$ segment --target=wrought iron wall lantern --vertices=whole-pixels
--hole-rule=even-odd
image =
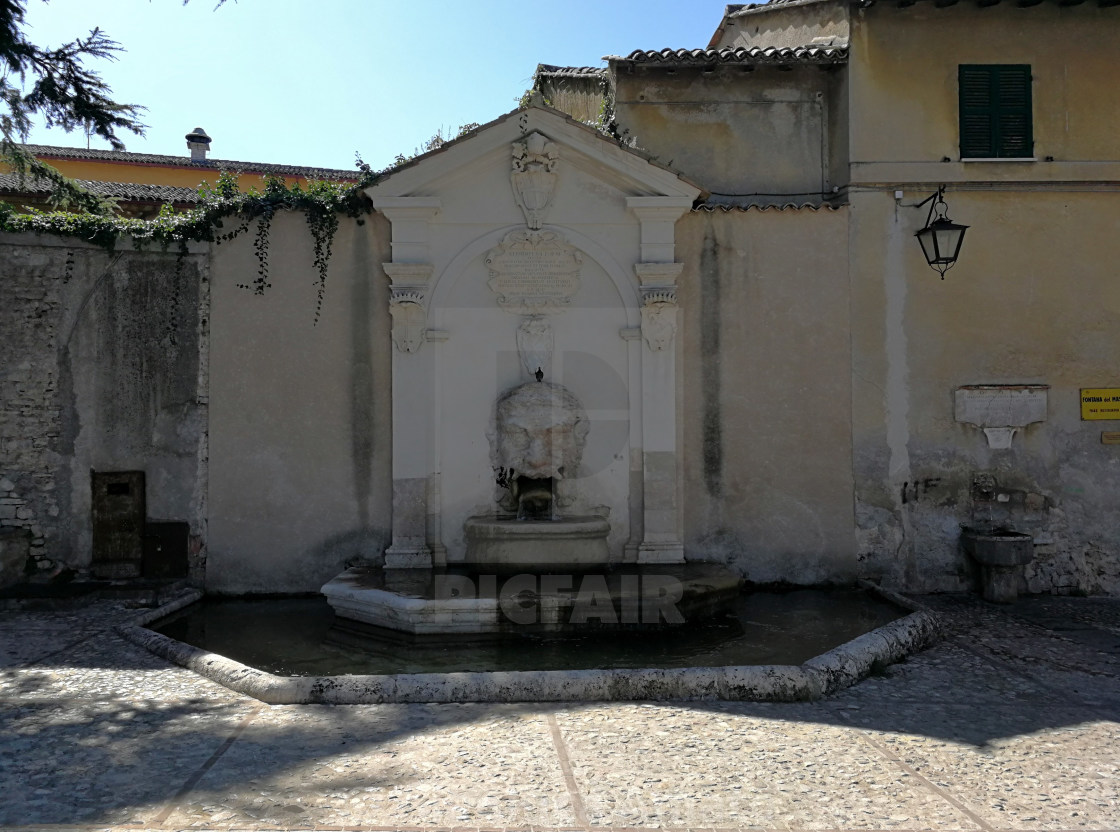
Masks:
[[[921,246],[927,263],[944,277],[945,272],[956,263],[967,226],[952,222],[947,214],[947,206],[943,198],[945,186],[939,186],[938,191],[913,207],[919,207],[931,203],[925,227],[915,233]]]

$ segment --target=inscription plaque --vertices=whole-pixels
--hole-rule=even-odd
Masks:
[[[522,229],[509,233],[498,246],[491,250],[486,260],[490,275],[488,285],[497,296],[497,302],[505,310],[520,314],[538,314],[562,311],[579,289],[582,254],[557,232]]]
[[[955,421],[968,423],[983,427],[1019,427],[1046,420],[1047,410],[1047,385],[984,385],[962,387],[955,390]]]

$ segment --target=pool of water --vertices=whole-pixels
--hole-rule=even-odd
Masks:
[[[855,589],[805,589],[780,592],[753,592],[741,595],[730,613],[670,630],[562,635],[412,636],[381,630],[356,633],[340,623],[324,598],[250,600],[206,599],[150,626],[174,639],[278,675],[297,676],[612,668],[689,667],[777,664],[796,665],[908,613],[871,593]]]

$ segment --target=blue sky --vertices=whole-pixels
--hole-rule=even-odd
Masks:
[[[501,0],[232,0],[215,10],[215,0],[111,0],[105,3],[88,0],[28,0],[29,37],[39,45],[57,45],[99,26],[126,49],[117,62],[97,64],[118,101],[146,105],[146,136],[125,138],[129,151],[187,155],[184,134],[201,125],[213,139],[212,158],[351,168],[356,150],[375,168],[387,166],[398,152],[410,153],[441,128],[447,133],[468,122],[486,122],[514,108],[538,63],[599,66],[601,56],[646,49],[706,46],[722,15],[725,3],[714,0],[568,0],[543,4]],[[35,129],[29,140],[35,143],[85,147],[85,135]]]

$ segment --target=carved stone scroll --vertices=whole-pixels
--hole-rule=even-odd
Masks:
[[[641,315],[643,336],[650,350],[660,352],[671,346],[677,330],[677,304],[675,290],[659,289],[644,294]]]
[[[517,346],[523,368],[527,376],[532,377],[540,369],[546,377],[550,377],[554,342],[553,331],[547,318],[539,315],[526,317],[517,330]]]
[[[419,349],[425,338],[425,327],[427,315],[423,294],[415,290],[406,289],[393,291],[390,298],[390,312],[392,319],[392,340],[399,351],[406,353],[414,353]]]

